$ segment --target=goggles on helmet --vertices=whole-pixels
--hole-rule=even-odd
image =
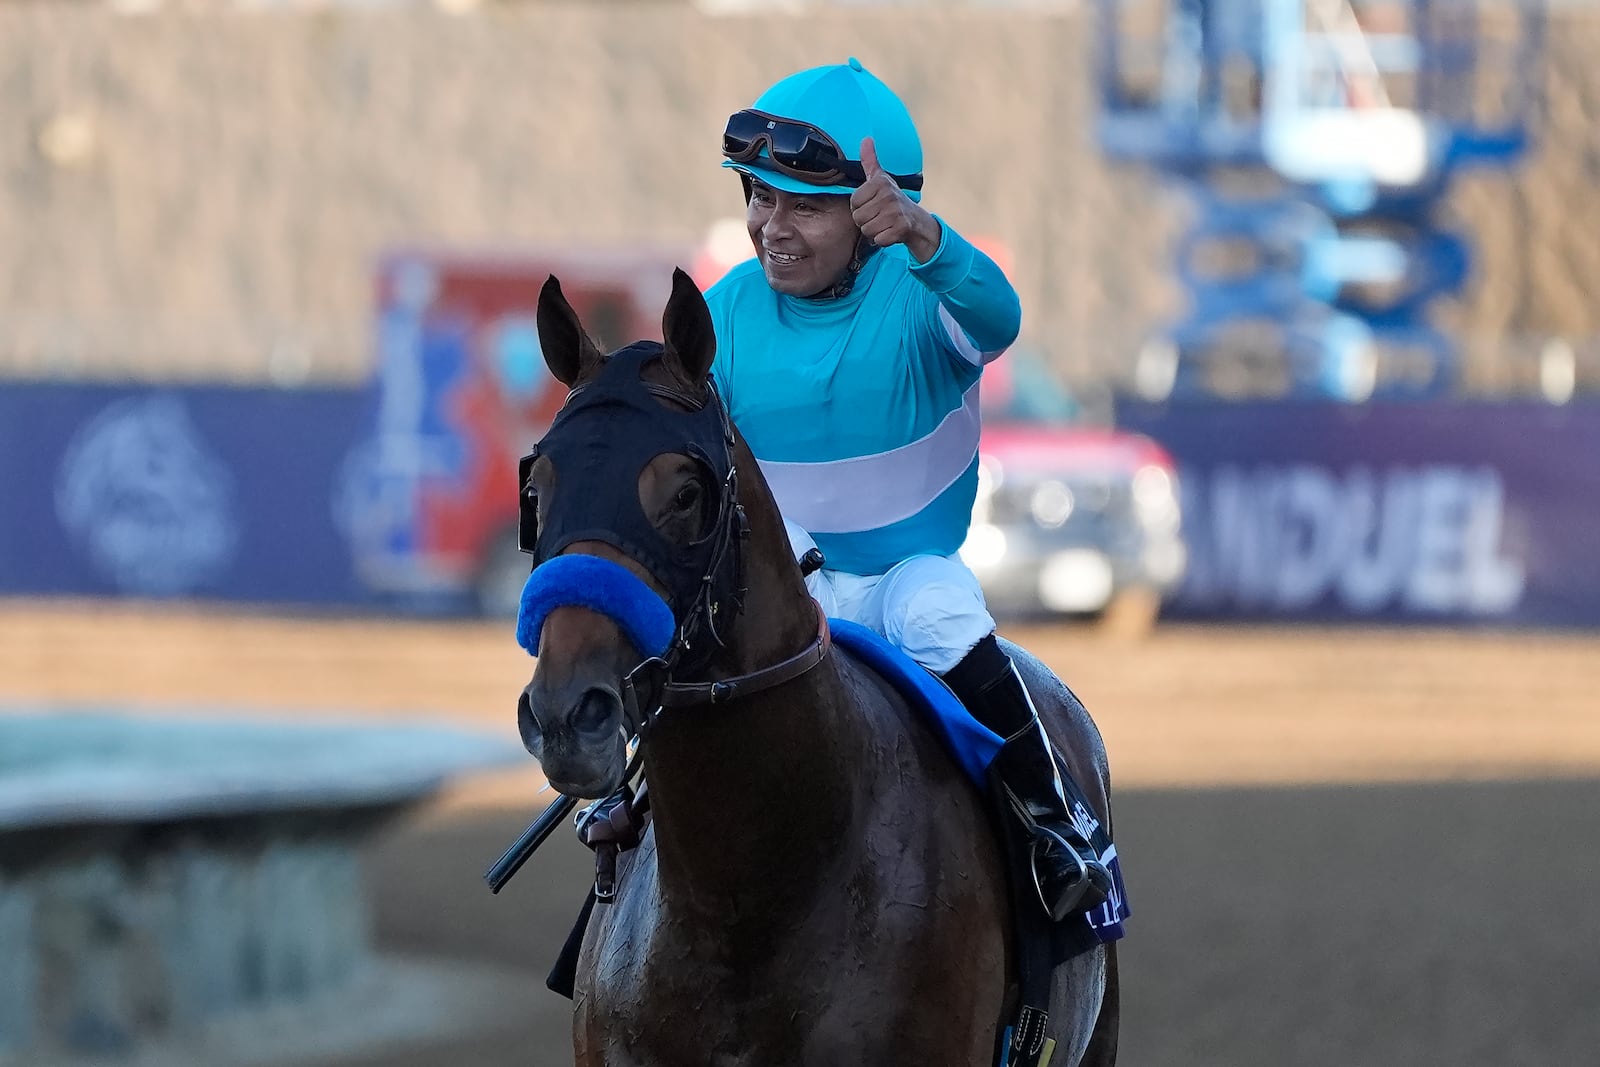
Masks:
[[[831,136],[814,125],[796,120],[783,118],[752,109],[745,109],[730,116],[723,137],[723,155],[733,162],[747,163],[757,159],[764,144],[768,150],[770,164],[780,172],[811,184],[822,185],[847,184],[858,187],[866,180],[865,170],[859,162],[848,159]],[[924,182],[921,174],[889,175],[901,189],[919,192]]]

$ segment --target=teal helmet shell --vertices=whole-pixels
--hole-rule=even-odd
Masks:
[[[829,134],[848,159],[859,161],[861,140],[871,136],[882,168],[894,175],[922,174],[923,152],[919,134],[906,106],[890,88],[853,57],[845,63],[809,68],[786,77],[771,86],[750,106],[769,115],[805,122]],[[760,157],[745,163],[725,160],[722,165],[748,174],[774,188],[794,193],[848,194],[853,190],[847,185],[814,185],[763,164],[760,158],[768,155],[764,145]],[[921,191],[906,191],[912,201],[921,200]]]

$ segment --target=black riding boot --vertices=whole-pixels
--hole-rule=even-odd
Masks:
[[[1110,893],[1113,880],[1092,846],[1072,821],[1058,775],[1062,773],[1038,715],[1013,663],[990,634],[943,678],[974,716],[1005,741],[993,767],[1015,812],[1034,838],[1034,861],[1043,903],[1055,922],[1103,903]]]

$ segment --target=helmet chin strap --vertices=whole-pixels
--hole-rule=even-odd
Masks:
[[[844,297],[852,291],[857,278],[870,257],[878,251],[878,246],[869,238],[862,234],[858,234],[857,244],[851,259],[838,279],[831,285],[805,298],[815,300],[836,299]]]

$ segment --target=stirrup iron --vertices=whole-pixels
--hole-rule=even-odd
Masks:
[[[1076,848],[1070,845],[1061,834],[1036,822],[1033,827],[1034,835],[1030,844],[1029,866],[1036,894],[1045,913],[1058,922],[1073,914],[1091,887],[1087,865]],[[1066,903],[1053,903],[1047,899],[1040,873],[1042,852],[1047,842],[1041,841],[1041,836],[1054,841],[1071,859],[1076,866],[1076,877],[1071,881],[1072,892],[1062,900]]]

